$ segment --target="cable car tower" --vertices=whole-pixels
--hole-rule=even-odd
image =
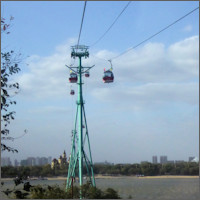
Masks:
[[[89,57],[88,46],[82,45],[74,45],[76,46],[72,46],[72,48],[71,57],[75,59],[77,56],[79,59],[79,66],[77,67],[68,66],[66,65],[71,71],[69,81],[72,83],[77,83],[78,87],[77,109],[75,117],[74,129],[72,131],[72,142],[70,158],[68,170],[68,174],[67,181],[66,190],[72,187],[73,185],[73,181],[76,177],[76,173],[78,172],[79,180],[79,185],[82,186],[83,184],[83,165],[86,167],[87,171],[87,181],[88,181],[95,187],[96,187],[93,170],[93,166],[92,157],[89,138],[85,111],[84,104],[85,103],[83,99],[82,90],[82,86],[83,82],[82,79],[82,75],[85,74],[85,77],[89,77],[89,71],[94,65],[90,67],[83,67],[81,61],[82,57],[86,57],[85,58]],[[89,155],[87,155],[85,149],[84,150],[85,144],[86,142],[87,144]],[[78,132],[77,129],[77,124],[78,126]]]

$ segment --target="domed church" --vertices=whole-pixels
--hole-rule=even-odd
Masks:
[[[52,169],[56,167],[54,166],[59,166],[60,167],[66,164],[67,164],[67,158],[65,150],[64,151],[62,156],[61,154],[58,160],[55,158],[52,160],[51,167]]]

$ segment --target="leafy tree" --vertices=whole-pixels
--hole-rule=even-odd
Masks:
[[[12,120],[14,120],[15,112],[16,111],[11,111],[9,108],[17,102],[12,99],[14,95],[16,95],[19,91],[19,85],[17,82],[11,83],[11,78],[12,78],[14,74],[19,73],[20,69],[18,65],[20,62],[20,54],[16,54],[12,49],[11,51],[5,52],[1,52],[1,123],[2,127],[1,132],[1,141],[10,140],[14,140],[15,138],[9,136],[10,132],[9,128],[8,127]],[[4,34],[9,34],[10,32],[8,31],[10,26],[11,25],[5,22],[7,21],[3,18],[1,18],[1,33]],[[1,151],[5,151],[5,150],[13,152],[18,152],[17,149],[11,147],[2,142],[1,143]],[[15,18],[11,17],[10,22]]]
[[[98,188],[96,187],[94,187],[88,182],[82,186],[81,189],[82,198],[89,199],[104,199],[106,196],[106,194]],[[80,190],[79,188],[79,192],[80,194]],[[76,193],[75,195],[77,196]]]
[[[15,188],[11,189],[10,188],[5,190],[1,189],[2,192],[6,195],[7,195],[8,198],[21,199],[27,199],[30,194],[30,188],[32,187],[29,182],[24,182],[23,178],[21,177],[13,179],[14,183],[14,187]],[[24,183],[24,187],[23,190],[19,189],[19,185],[21,184]]]
[[[33,166],[31,167],[30,168],[30,176],[41,176],[41,174],[43,167],[41,166]]]
[[[189,170],[190,175],[199,175],[199,166],[195,166],[197,167],[191,167]]]
[[[40,171],[41,176],[51,176],[53,174],[53,170],[52,170],[50,165],[48,163],[46,166],[45,164],[42,168],[41,173]]]
[[[167,163],[167,164],[160,165],[162,164],[156,164],[147,163],[143,164],[125,165],[118,166],[120,165],[115,165],[108,167],[102,165],[94,166],[94,169],[96,174],[100,174],[100,172],[104,171],[104,174],[123,175],[133,175],[142,174],[150,176],[161,175],[169,174],[172,175],[198,175],[199,173],[199,164],[197,163],[187,163],[180,165]],[[55,169],[51,169],[51,167],[48,163],[48,165],[40,166],[22,166],[18,167],[8,166],[1,167],[2,174],[2,178],[11,177],[21,176],[25,178],[25,177],[30,176],[43,176],[47,177],[54,176],[67,176],[67,169],[61,169],[58,167],[55,174]]]
[[[43,187],[39,185],[37,186],[32,186],[31,189],[31,198],[34,199],[68,199],[72,198],[72,190],[71,188],[66,191],[62,189],[58,186],[57,185],[44,187]],[[81,194],[82,198],[87,199],[118,199],[120,198],[118,194],[114,189],[110,188],[109,188],[104,192],[101,190],[95,187],[91,186],[91,184],[87,183],[81,187]],[[80,197],[80,188],[76,186],[74,186],[73,189],[73,198],[75,199],[79,199]]]
[[[35,186],[31,188],[31,197],[34,199],[64,199],[69,198],[69,195],[57,185],[53,186],[47,186],[46,188],[39,185],[37,186]]]
[[[17,190],[15,191],[14,192],[15,196],[13,196],[17,199],[27,199],[27,197],[29,194],[30,193],[19,191],[21,190]]]
[[[92,199],[103,199],[103,192],[99,189],[96,187],[90,187],[90,189],[88,191],[87,196],[85,196],[85,198]]]
[[[173,168],[173,164],[167,163],[169,164],[165,164],[164,167],[165,173],[170,174],[170,172],[171,172]]]
[[[118,191],[113,190],[115,189],[110,188],[106,189],[106,191],[104,193],[104,199],[120,199],[120,197],[117,192]]]

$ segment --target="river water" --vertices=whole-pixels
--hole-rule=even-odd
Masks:
[[[104,190],[109,187],[110,187],[118,191],[118,194],[124,199],[130,198],[137,200],[172,200],[200,200],[199,191],[199,178],[164,178],[154,179],[130,177],[121,177],[119,178],[100,178],[96,179],[96,186],[101,189]],[[45,185],[43,184],[50,185],[54,185],[56,184],[64,188],[65,181],[61,180],[35,180],[30,182],[31,185],[38,185],[36,184]],[[4,184],[3,189],[13,187],[13,181],[5,181]]]

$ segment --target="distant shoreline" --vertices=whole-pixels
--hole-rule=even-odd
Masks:
[[[184,175],[186,176],[180,175],[166,175],[150,176],[145,176],[141,177],[131,176],[125,176],[121,175],[117,176],[110,176],[100,175],[96,175],[95,178],[104,178],[102,179],[107,178],[136,178],[141,179],[152,178],[150,179],[162,178],[166,179],[167,178],[199,178],[199,176],[193,176],[187,175],[189,176]]]
[[[161,175],[155,176],[146,176],[142,177],[130,176],[125,176],[121,175],[117,176],[103,175],[97,175],[96,174],[95,179],[104,179],[121,178],[129,178],[146,179],[161,179],[178,178],[182,179],[185,178],[199,178],[199,176],[190,176],[188,175],[189,176],[184,175],[186,176],[180,175],[181,176],[177,175],[165,175],[159,176]],[[57,177],[44,177],[48,180],[67,180],[67,177],[59,176]],[[1,178],[1,181],[11,181],[15,178]]]
[[[189,175],[187,176],[185,175],[186,176],[182,175],[178,176],[180,175],[164,175],[162,176],[151,176],[137,177],[140,178],[145,178],[149,179],[147,178],[152,179],[150,178],[154,179],[158,178],[162,179],[163,177],[163,179],[170,178],[199,178],[199,176],[191,176]]]

